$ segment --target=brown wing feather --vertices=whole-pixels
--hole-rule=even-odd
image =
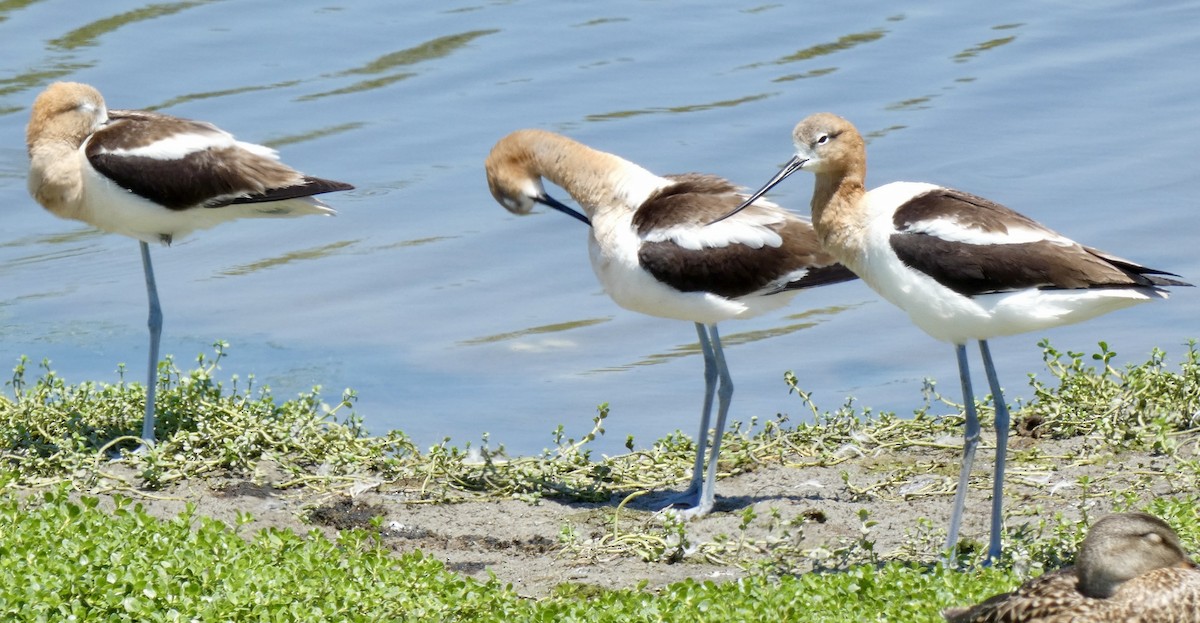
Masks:
[[[639,263],[660,281],[684,292],[708,291],[730,298],[747,295],[765,288],[794,272],[809,269],[807,273],[789,282],[778,284],[776,292],[855,279],[854,274],[837,264],[830,255],[822,250],[812,225],[798,218],[787,218],[773,228],[783,239],[782,246],[754,248],[740,244],[705,248],[701,250],[686,249],[671,241],[644,242],[639,251]],[[658,191],[646,200],[633,216],[633,227],[644,237],[654,230],[682,224],[700,227],[738,206],[744,198],[733,184],[716,176],[697,174],[669,176],[679,182]],[[752,206],[744,212],[751,214],[763,208]]]
[[[276,201],[353,188],[347,184],[305,176],[276,160],[235,146],[214,147],[189,153],[182,158],[166,159],[109,153],[129,150],[180,134],[225,134],[211,124],[149,112],[110,110],[110,123],[93,134],[86,149],[88,160],[95,169],[121,187],[167,208],[178,210],[200,207],[218,207],[235,203]]]
[[[1010,226],[1014,225],[1055,236],[1059,235],[1033,220],[996,202],[962,191],[945,188],[939,188],[914,197],[898,209],[893,216],[893,224],[897,230],[903,230],[912,223],[943,219],[952,220],[963,226],[990,233],[1007,233]]]
[[[1076,244],[1062,244],[1060,235],[1028,218],[1001,205],[970,194],[948,189],[939,189],[915,197],[897,210],[893,217],[893,224],[898,232],[889,239],[892,249],[904,264],[928,275],[946,287],[967,296],[1032,288],[1065,289],[1120,287],[1150,287],[1191,284],[1159,276],[1172,274],[1142,266],[1103,252]],[[993,234],[1006,234],[1011,226],[1042,233],[1053,240],[1011,244],[974,244],[957,240],[948,240],[927,232],[912,230],[918,223],[944,219],[965,228]]]

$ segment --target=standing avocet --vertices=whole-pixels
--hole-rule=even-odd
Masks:
[[[681,507],[684,517],[698,517],[712,510],[719,451],[733,388],[716,324],[732,318],[747,318],[784,306],[799,289],[854,279],[853,275],[821,250],[811,224],[762,199],[716,228],[704,224],[734,208],[746,198],[731,182],[709,175],[660,176],[615,155],[595,150],[564,136],[542,130],[519,130],[499,140],[485,164],[490,192],[501,205],[515,214],[527,214],[538,202],[590,224],[589,249],[592,268],[609,296],[620,306],[650,315],[694,322],[704,358],[706,387],[692,480],[688,489],[668,505]],[[583,208],[585,216],[549,196],[542,185],[543,177],[564,189]],[[714,390],[719,400],[716,424],[705,477],[704,464]]]
[[[864,141],[852,123],[831,113],[817,113],[798,123],[793,134],[796,154],[777,175],[743,203],[743,207],[801,168],[817,175],[811,206],[813,222],[823,247],[883,297],[907,312],[914,323],[934,338],[955,344],[966,413],[963,461],[950,523],[947,550],[956,546],[970,470],[980,435],[965,349],[966,342],[977,339],[996,408],[996,450],[989,559],[1000,555],[1002,494],[1009,416],[988,348],[989,338],[1071,324],[1145,301],[1168,297],[1162,286],[1191,285],[1165,276],[1172,275],[1081,245],[997,203],[967,193],[927,183],[896,182],[865,191],[866,158]],[[717,228],[742,207],[713,222]]]
[[[148,247],[149,242],[168,244],[198,229],[204,229],[235,218],[298,216],[308,214],[334,215],[334,211],[311,195],[354,188],[348,184],[306,176],[279,162],[275,150],[240,140],[210,124],[146,111],[108,110],[100,93],[88,84],[60,82],[49,85],[34,101],[27,131],[27,146],[31,161],[28,184],[32,196],[55,216],[82,221],[103,230],[139,239],[149,300],[150,353],[142,438],[148,444],[155,440],[154,404],[162,317]]]

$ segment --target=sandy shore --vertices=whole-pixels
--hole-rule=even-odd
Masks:
[[[738,577],[754,566],[786,571],[806,571],[813,563],[843,555],[863,555],[862,541],[872,541],[875,553],[929,561],[938,555],[949,515],[959,458],[951,440],[946,444],[856,455],[835,465],[802,466],[771,464],[719,479],[717,509],[708,516],[677,526],[652,511],[671,492],[657,491],[628,500],[619,494],[600,504],[543,499],[532,500],[473,498],[452,502],[423,500],[417,490],[394,483],[366,483],[354,490],[331,493],[299,487],[277,488],[283,477],[268,461],[261,462],[250,477],[214,477],[188,481],[139,500],[153,515],[174,517],[190,502],[204,515],[235,525],[240,514],[249,513],[254,519],[240,529],[248,533],[273,526],[303,533],[316,529],[332,537],[339,529],[358,527],[376,533],[396,552],[418,550],[445,562],[450,570],[483,580],[492,574],[524,596],[543,597],[561,583],[575,583],[610,588],[634,587],[644,580],[651,588],[688,578],[722,580]],[[1177,493],[1163,471],[1174,459],[1142,453],[1117,454],[1082,439],[1045,440],[1016,435],[1010,443],[1012,462],[1007,480],[1006,525],[1010,530],[1027,524],[1033,527],[1061,512],[1068,520],[1109,511],[1115,492],[1132,491],[1140,500]],[[966,540],[986,541],[992,450],[980,450],[963,530]],[[653,547],[660,547],[654,561],[643,560]],[[863,510],[872,524],[864,531]],[[1087,490],[1079,484],[1087,476]]]

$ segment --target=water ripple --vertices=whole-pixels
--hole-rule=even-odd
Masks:
[[[159,110],[185,103],[246,93],[285,88],[299,84],[301,80],[288,80],[265,85],[250,85],[225,89],[185,94],[177,96],[157,105],[144,107],[147,110]]]
[[[989,40],[971,47],[958,53],[952,57],[953,61],[959,63],[965,63],[977,56],[981,53],[1013,42],[1017,36],[1009,36],[1007,37],[997,38]]]
[[[864,32],[845,35],[832,42],[823,43],[807,47],[773,61],[754,63],[740,67],[739,69],[750,69],[757,68],[767,65],[784,65],[808,60],[829,55],[882,39],[888,31],[882,28],[876,28]]]
[[[23,9],[39,0],[0,0],[0,23],[8,19],[8,15],[6,14]]]
[[[620,17],[616,18],[597,18],[578,24],[573,25],[573,27],[586,27],[614,23],[627,22],[631,20],[629,18]]]
[[[772,80],[772,82],[785,82],[808,78],[819,77],[830,74],[837,71],[838,67],[829,67],[827,68],[820,68],[797,74],[790,74],[778,77]]]
[[[153,4],[137,9],[98,20],[55,39],[51,39],[48,44],[59,49],[68,50],[96,45],[98,39],[127,25],[181,12],[188,9],[210,3],[215,0],[190,0],[190,1],[162,4]]]
[[[316,129],[302,133],[283,137],[262,142],[265,145],[277,149],[287,145],[295,144],[339,134],[357,129],[366,125],[366,122],[349,122]]]
[[[334,78],[367,75],[386,74],[379,77],[354,83],[348,86],[328,91],[301,96],[296,101],[308,101],[330,96],[373,90],[411,77],[417,74],[408,70],[391,73],[395,69],[445,57],[462,48],[478,38],[499,32],[498,28],[472,31],[435,38],[419,45],[383,55],[362,66],[338,72],[329,76]]]
[[[485,336],[460,341],[456,344],[462,346],[472,346],[497,343],[535,335],[542,335],[562,332],[595,325],[611,321],[611,316],[599,318],[585,319],[532,327],[515,331]],[[515,347],[520,350],[525,350],[525,348]]]
[[[38,63],[38,68],[12,77],[0,80],[0,96],[23,92],[37,88],[52,81],[66,77],[76,72],[93,67],[95,62],[80,62],[72,60],[46,60]],[[23,106],[22,107],[5,108],[3,114],[24,110]]]
[[[764,329],[726,334],[721,335],[721,342],[726,347],[755,342],[787,335],[819,325],[836,315],[861,306],[860,304],[833,306],[808,310],[800,313],[786,316],[784,320],[793,321],[783,325]],[[653,354],[628,364],[595,369],[584,374],[592,374],[627,371],[633,368],[661,364],[683,357],[701,354],[698,342],[677,346],[668,352]]]
[[[227,269],[219,273],[217,277],[239,276],[257,272],[295,262],[313,260],[338,254],[340,250],[351,247],[359,242],[359,240],[349,240],[336,242],[307,249],[289,252],[278,256]]]
[[[740,98],[709,103],[667,107],[654,107],[588,115],[584,117],[586,121],[606,121],[650,114],[664,114],[696,112],[720,108],[727,108],[750,102],[762,100],[777,95],[777,92],[773,92],[747,96]]]

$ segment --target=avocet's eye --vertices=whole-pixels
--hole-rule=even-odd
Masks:
[[[817,145],[821,145],[827,143],[831,137],[827,134],[821,134],[814,143]]]

